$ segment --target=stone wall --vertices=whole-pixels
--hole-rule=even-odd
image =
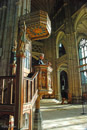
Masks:
[[[17,42],[18,28],[18,21],[20,16],[26,13],[29,13],[30,11],[30,0],[25,1],[27,0],[25,0],[22,4],[22,0],[4,0],[4,1],[2,0],[0,4],[0,75],[10,75],[11,67],[10,68],[11,62],[11,52],[12,48],[15,43],[15,39]],[[25,3],[28,2],[27,4]]]

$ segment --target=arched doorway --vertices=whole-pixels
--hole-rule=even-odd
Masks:
[[[62,99],[68,99],[68,82],[67,73],[65,71],[61,71],[60,74],[60,91]]]

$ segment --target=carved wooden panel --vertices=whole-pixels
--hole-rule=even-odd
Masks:
[[[25,15],[21,17],[20,16],[19,25],[22,29],[23,28],[24,20],[27,26],[26,31],[26,37],[32,40],[36,40],[45,39],[49,37],[51,33],[51,22],[48,16],[47,12],[45,12],[41,10],[40,11],[34,12],[30,14]]]

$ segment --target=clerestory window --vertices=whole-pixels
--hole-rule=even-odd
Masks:
[[[81,79],[81,83],[82,85],[87,84],[87,40],[85,39],[81,39],[80,43],[79,44],[79,61],[80,67]]]

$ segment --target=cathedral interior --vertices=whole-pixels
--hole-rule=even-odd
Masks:
[[[51,99],[55,99],[61,102],[61,105],[63,105],[66,99],[67,104],[78,104],[87,103],[87,0],[0,0],[0,130],[42,130],[41,124],[40,113],[41,115],[40,108],[40,101],[44,99],[46,100]],[[40,65],[36,64],[41,54],[44,54],[44,60],[43,58],[44,65]]]

